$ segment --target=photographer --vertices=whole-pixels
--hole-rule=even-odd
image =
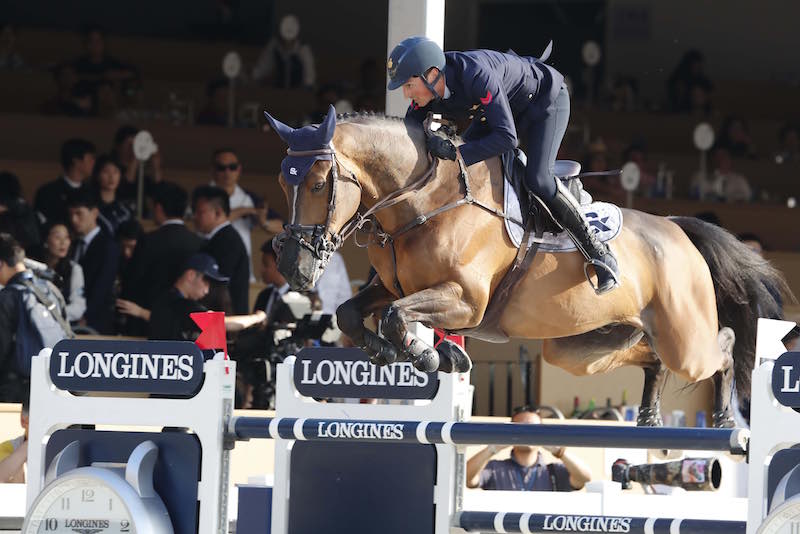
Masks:
[[[61,339],[73,336],[66,318],[66,305],[60,292],[52,283],[37,276],[25,266],[25,252],[10,234],[0,233],[0,285],[4,286],[0,293],[0,402],[18,402],[27,397],[27,391],[31,357],[45,347],[52,347]]]
[[[208,294],[212,283],[227,283],[228,279],[220,273],[218,265],[210,255],[203,253],[195,253],[185,263],[180,275],[170,290],[155,301],[152,310],[145,309],[131,301],[121,299],[117,299],[117,307],[120,312],[149,322],[150,328],[149,339],[194,341],[200,333],[200,329],[190,318],[190,313],[209,311],[199,301]],[[225,327],[228,332],[235,332],[262,322],[266,316],[262,311],[250,315],[232,316],[225,317]]]

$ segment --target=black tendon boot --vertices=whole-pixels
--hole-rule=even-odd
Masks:
[[[589,278],[588,265],[593,265],[599,282],[594,289],[597,294],[602,294],[615,288],[620,284],[618,264],[615,257],[607,245],[599,240],[581,212],[578,201],[571,194],[560,180],[556,180],[557,184],[557,192],[554,198],[546,201],[548,206],[556,220],[564,229],[572,239],[586,260],[584,268],[588,280]]]

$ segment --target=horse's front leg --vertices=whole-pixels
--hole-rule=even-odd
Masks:
[[[424,372],[431,372],[439,370],[446,372],[468,372],[471,367],[471,362],[466,352],[457,345],[446,340],[436,348],[430,346],[409,330],[408,325],[412,322],[419,322],[429,326],[435,326],[447,328],[467,328],[475,314],[474,308],[463,300],[463,288],[454,282],[447,282],[394,301],[386,310],[383,318],[382,331],[395,346],[401,347],[405,354],[412,362],[416,368]]]
[[[342,332],[348,336],[356,346],[360,347],[368,354],[371,362],[377,365],[385,365],[396,362],[398,355],[398,351],[396,347],[364,326],[364,318],[383,309],[391,302],[394,297],[384,286],[376,275],[368,286],[357,293],[354,297],[340,305],[337,309],[337,323]]]

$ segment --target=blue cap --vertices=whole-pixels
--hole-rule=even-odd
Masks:
[[[221,274],[216,260],[211,256],[205,253],[194,253],[187,261],[184,266],[184,270],[192,269],[202,274],[212,280],[218,282],[227,283],[229,278]]]

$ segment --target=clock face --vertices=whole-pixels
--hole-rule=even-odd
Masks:
[[[130,512],[118,494],[103,482],[92,477],[71,477],[49,487],[33,508],[28,519],[25,534],[59,533],[80,534],[114,534],[123,533],[128,534],[136,532]]]

